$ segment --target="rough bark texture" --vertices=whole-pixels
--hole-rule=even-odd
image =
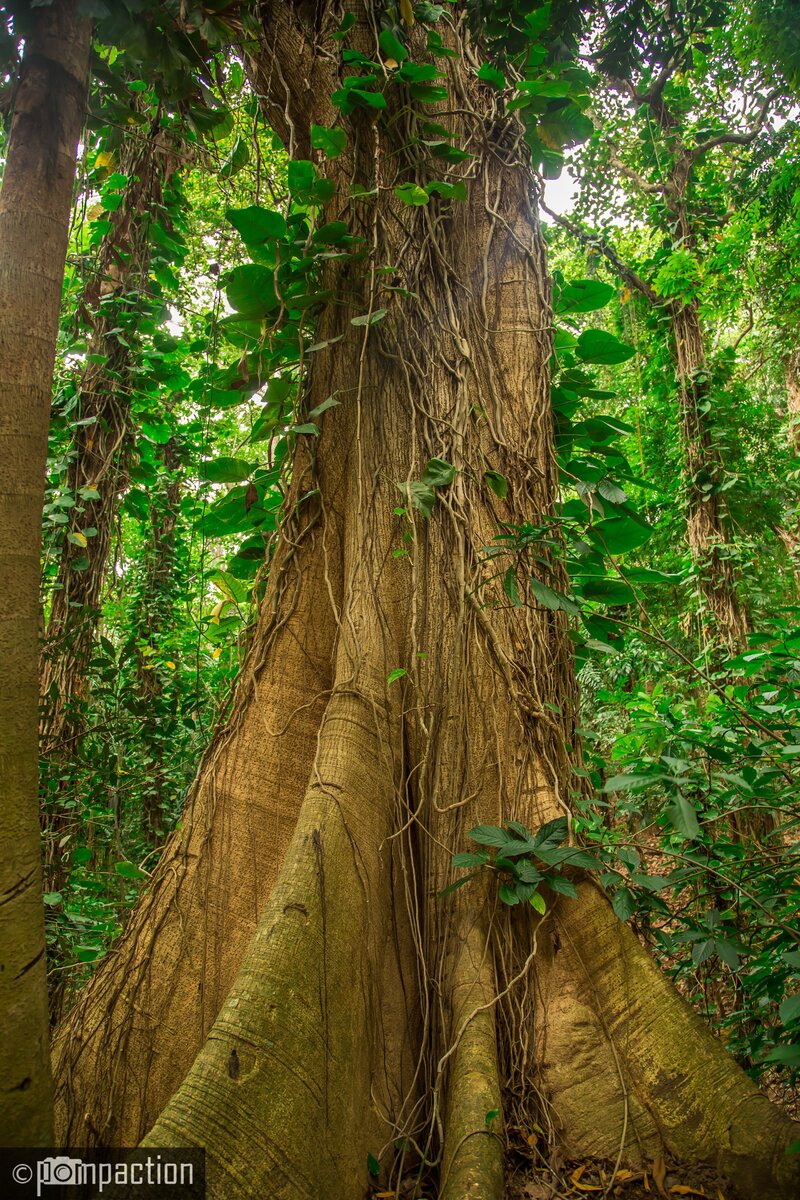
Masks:
[[[207,1151],[210,1196],[350,1200],[368,1189],[367,1155],[381,1162],[384,1191],[419,1171],[444,1198],[500,1200],[505,1126],[529,1131],[536,1120],[568,1151],[644,1155],[662,1144],[686,1158],[741,1163],[750,1195],[778,1199],[799,1175],[782,1150],[797,1132],[756,1090],[674,993],[595,888],[584,883],[580,901],[549,899],[547,916],[506,908],[483,879],[440,900],[471,826],[516,819],[532,830],[570,809],[575,691],[564,615],[536,606],[526,583],[530,576],[562,583],[541,536],[514,552],[488,553],[508,525],[547,525],[556,497],[548,371],[551,317],[533,177],[518,126],[498,114],[493,93],[464,69],[475,48],[456,11],[444,119],[471,153],[467,201],[409,209],[396,199],[395,184],[432,177],[398,88],[379,122],[359,112],[346,119],[348,148],[326,168],[338,187],[323,219],[343,218],[368,247],[366,266],[327,268],[343,302],[326,310],[317,337],[343,339],[315,353],[304,396],[309,411],[336,394],[312,448],[301,443],[262,618],[226,726],[204,760],[183,828],[166,853],[152,890],[113,956],[108,956],[63,1030],[59,1050],[63,1129],[75,1141],[137,1137],[157,1117],[147,1145],[203,1145]],[[306,6],[262,4],[266,40],[251,68],[267,116],[295,154],[310,157],[307,128],[338,119],[327,99],[338,83],[339,61],[326,52],[340,17],[320,8],[321,29],[303,23]],[[404,503],[396,484],[418,481],[434,456],[454,466],[454,480],[439,489],[429,519]],[[522,607],[511,606],[499,581],[509,564],[518,571]],[[361,17],[350,43],[372,51],[377,32]],[[483,481],[488,469],[504,474],[509,492],[501,502]],[[376,190],[380,200],[346,198],[351,181]],[[387,309],[380,323],[353,327],[351,317]],[[410,297],[385,289],[384,265]],[[424,31],[413,31],[413,53],[424,55]]]
[[[77,148],[84,113],[89,49],[89,23],[76,17],[75,3],[61,0],[40,10],[26,47],[16,92],[0,200],[0,446],[4,466],[0,498],[0,655],[3,677],[0,700],[0,794],[3,798],[2,849],[0,856],[0,1130],[5,1145],[47,1145],[52,1139],[52,1114],[37,795],[38,624],[41,521],[52,379]]]

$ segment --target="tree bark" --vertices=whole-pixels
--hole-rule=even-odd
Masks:
[[[312,448],[298,436],[292,484],[265,605],[227,726],[203,762],[182,833],[164,855],[154,887],[117,951],[101,967],[60,1035],[59,1064],[64,1129],[72,1139],[127,1137],[154,1122],[145,1144],[205,1146],[211,1196],[350,1199],[368,1189],[368,1155],[380,1162],[385,1191],[416,1174],[446,1198],[502,1196],[504,1129],[545,1126],[568,1152],[624,1153],[632,1162],[662,1144],[683,1158],[742,1164],[751,1196],[778,1198],[799,1174],[783,1152],[796,1128],[765,1100],[678,998],[590,884],[575,902],[548,895],[546,917],[502,906],[488,877],[440,899],[451,879],[450,854],[469,848],[470,827],[515,819],[531,830],[570,810],[576,694],[565,615],[536,605],[527,582],[531,576],[564,586],[543,534],[512,553],[499,539],[516,525],[551,530],[557,487],[548,378],[551,314],[534,179],[518,125],[499,113],[494,93],[466,70],[475,50],[464,15],[455,10],[446,70],[451,130],[472,154],[466,202],[406,207],[393,192],[397,183],[429,181],[432,172],[401,89],[390,89],[387,114],[376,122],[361,111],[344,120],[349,145],[326,169],[338,188],[322,219],[343,219],[368,248],[366,270],[327,266],[340,302],[325,309],[303,402],[309,412],[335,394]],[[268,119],[296,154],[309,156],[308,125],[334,125],[337,61],[322,49],[339,20],[325,8],[312,31],[301,6],[264,3],[265,40],[251,67]],[[425,519],[403,496],[435,457],[456,471]],[[351,44],[373,51],[375,35],[360,6]],[[509,564],[517,571],[523,603],[511,606],[499,581]],[[509,488],[501,501],[483,481],[486,470],[501,472]],[[703,1081],[709,1062],[725,1085],[717,1096]],[[409,35],[415,58],[424,55],[424,29]],[[378,199],[346,197],[353,180]],[[353,326],[351,320],[381,310],[383,320]],[[680,1104],[690,1104],[696,1123],[681,1119]]]
[[[674,305],[671,310],[680,397],[680,424],[684,451],[688,540],[702,604],[701,621],[710,642],[725,645],[733,651],[744,646],[751,628],[748,616],[737,595],[733,566],[726,552],[727,533],[718,493],[707,489],[722,478],[723,466],[718,449],[714,446],[703,406],[708,400],[708,371],[700,313],[696,302]]]
[[[0,657],[3,663],[3,685],[0,691],[0,793],[3,797],[2,848],[0,855],[0,1129],[6,1145],[48,1145],[53,1139],[37,787],[38,633],[41,524],[52,379],[78,142],[85,109],[90,27],[69,0],[36,11],[33,34],[27,39],[15,97],[0,199],[0,440],[4,469],[0,500]]]

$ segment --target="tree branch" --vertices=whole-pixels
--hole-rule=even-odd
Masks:
[[[651,286],[644,281],[635,271],[621,260],[614,249],[605,242],[564,217],[554,212],[540,199],[538,204],[555,222],[581,241],[585,245],[589,246],[602,254],[626,283],[641,294],[654,306],[662,303],[661,299]]]
[[[754,140],[764,125],[771,103],[779,95],[780,90],[775,88],[768,93],[760,106],[758,114],[754,123],[746,133],[725,133],[709,139],[699,144],[692,150],[685,152],[685,157],[688,167],[692,165],[709,150],[725,144],[742,145],[748,145]]]

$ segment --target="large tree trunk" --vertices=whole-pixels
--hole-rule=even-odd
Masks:
[[[78,140],[84,115],[89,45],[89,22],[77,17],[74,2],[58,1],[37,11],[32,34],[26,41],[7,150],[0,202],[0,440],[4,473],[0,490],[0,598],[0,656],[3,678],[0,695],[0,794],[3,798],[2,847],[0,854],[0,1131],[6,1145],[47,1145],[53,1139],[37,790],[38,632],[41,523],[52,379]]]
[[[708,399],[708,371],[700,314],[696,302],[672,306],[672,321],[680,396],[680,423],[684,451],[688,540],[702,604],[701,621],[710,642],[725,645],[732,651],[744,646],[750,627],[748,615],[737,596],[733,566],[726,550],[728,538],[718,493],[712,490],[722,479],[723,467],[718,449],[713,443],[704,407]]]
[[[492,92],[466,71],[475,48],[457,14],[446,67],[454,130],[471,153],[467,202],[408,209],[394,196],[394,184],[432,176],[411,138],[415,121],[392,88],[387,116],[376,123],[358,112],[346,120],[349,147],[329,168],[339,188],[324,219],[343,218],[370,248],[366,270],[329,268],[343,302],[325,312],[318,338],[343,340],[316,353],[304,399],[309,411],[335,393],[314,450],[301,443],[264,609],[227,726],[204,759],[182,831],[166,851],[154,886],[116,952],[105,961],[62,1031],[58,1053],[63,1129],[74,1141],[139,1137],[158,1115],[147,1142],[207,1147],[211,1196],[351,1199],[367,1190],[367,1154],[381,1161],[386,1189],[421,1167],[445,1200],[502,1196],[504,1125],[528,1131],[538,1121],[567,1151],[645,1157],[663,1145],[687,1159],[709,1158],[738,1173],[753,1196],[778,1198],[800,1176],[782,1149],[796,1134],[682,1003],[591,883],[583,883],[580,900],[549,899],[545,918],[501,905],[493,882],[477,880],[445,900],[437,895],[452,878],[450,854],[468,848],[471,826],[516,819],[532,830],[570,809],[575,688],[564,616],[534,604],[527,578],[562,579],[541,539],[512,557],[486,554],[508,525],[546,525],[557,495],[548,376],[551,316],[532,174],[518,126],[498,113]],[[326,13],[322,32],[298,27],[300,6],[263,4],[266,39],[253,71],[269,117],[295,153],[308,156],[309,124],[333,125],[337,64],[320,50],[339,20]],[[431,457],[453,464],[456,477],[439,491],[429,520],[402,502],[397,483],[419,480]],[[512,607],[497,578],[514,565],[525,603]],[[382,291],[378,268],[389,263],[409,298]],[[482,479],[489,468],[507,479],[508,495],[500,502]],[[379,199],[346,200],[351,180],[377,191]],[[362,18],[351,38],[370,51],[374,31]],[[387,308],[379,324],[353,327],[350,318]],[[414,51],[423,54],[424,32],[413,31]]]

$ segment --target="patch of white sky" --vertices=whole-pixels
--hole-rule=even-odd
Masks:
[[[571,211],[577,202],[579,189],[578,182],[568,167],[565,167],[558,179],[545,181],[543,200],[549,209],[558,215],[563,215]],[[544,223],[551,223],[552,219],[547,212],[542,211],[541,216]]]

